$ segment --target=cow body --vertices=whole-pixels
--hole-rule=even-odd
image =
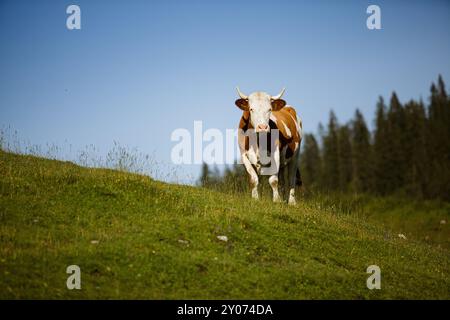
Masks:
[[[273,202],[282,201],[277,188],[284,183],[285,171],[287,171],[287,180],[289,191],[288,204],[295,204],[295,186],[301,183],[299,168],[300,147],[302,138],[302,124],[296,113],[295,109],[291,106],[286,106],[284,101],[280,99],[283,92],[276,99],[264,93],[258,92],[248,96],[241,95],[239,90],[241,98],[235,102],[243,111],[239,124],[238,140],[242,161],[249,175],[253,198],[259,199],[258,187],[260,175],[270,175],[269,182],[273,191]],[[269,162],[260,160],[269,158]],[[259,143],[265,139],[267,143]],[[253,98],[257,96],[256,102]],[[252,119],[253,115],[257,120]],[[263,102],[259,103],[262,98]]]

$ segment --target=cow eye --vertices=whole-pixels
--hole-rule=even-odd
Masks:
[[[250,108],[250,111],[253,112],[253,108]]]

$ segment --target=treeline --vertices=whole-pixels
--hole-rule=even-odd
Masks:
[[[381,96],[376,105],[374,131],[370,131],[361,112],[357,109],[352,120],[344,124],[339,123],[334,112],[330,112],[328,126],[319,125],[318,134],[305,134],[302,141],[301,170],[305,191],[366,193],[378,195],[405,194],[414,197],[450,200],[450,98],[447,93],[443,79],[439,76],[437,84],[433,83],[427,105],[422,101],[411,100],[403,105],[394,91],[387,104]],[[212,173],[204,166],[200,181],[201,185],[218,189],[226,189],[229,183],[233,184],[233,190],[245,190],[245,186],[236,187],[246,183],[245,171],[240,165],[226,170],[224,175]]]

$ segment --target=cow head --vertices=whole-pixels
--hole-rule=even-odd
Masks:
[[[276,96],[272,96],[264,92],[254,92],[248,96],[244,95],[237,87],[237,89],[240,99],[236,100],[235,103],[239,108],[250,113],[250,122],[255,129],[256,132],[269,132],[269,122],[272,111],[278,111],[286,105],[286,102],[280,98],[284,95],[285,88]]]

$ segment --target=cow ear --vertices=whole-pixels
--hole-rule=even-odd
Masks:
[[[273,100],[271,103],[273,112],[274,111],[278,111],[283,108],[286,104],[286,101],[281,99],[276,99],[278,100]]]
[[[248,111],[249,107],[248,100],[246,99],[239,99],[235,101],[236,106],[238,107],[244,111]]]

